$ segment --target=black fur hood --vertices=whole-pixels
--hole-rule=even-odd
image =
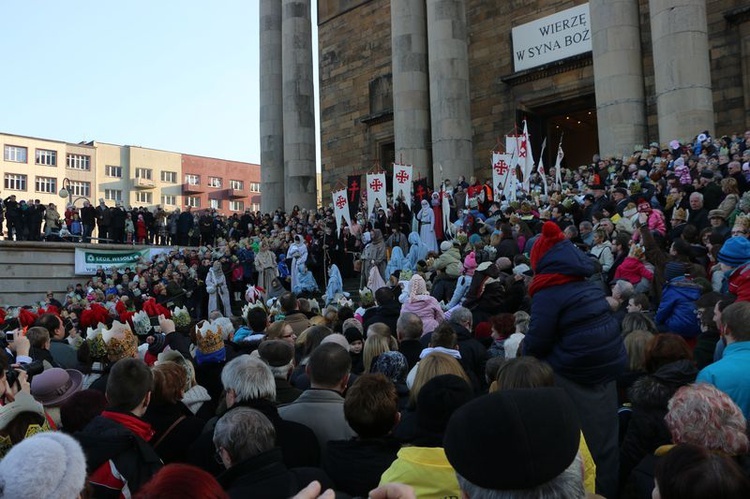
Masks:
[[[629,393],[632,404],[645,408],[666,408],[669,400],[680,387],[694,382],[698,372],[692,361],[686,360],[680,360],[663,366],[654,373],[643,376],[634,383]]]

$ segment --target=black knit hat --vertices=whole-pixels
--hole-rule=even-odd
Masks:
[[[471,386],[461,377],[451,374],[435,376],[422,386],[418,394],[416,408],[418,427],[424,430],[438,434],[443,434],[453,413],[459,408],[471,400],[474,395]]]
[[[364,341],[363,334],[355,327],[348,327],[343,333],[347,340],[350,344],[356,341]]]
[[[574,461],[579,448],[581,428],[576,408],[566,393],[561,388],[537,388],[501,391],[475,399],[456,411],[449,423],[444,438],[444,448],[448,459],[455,471],[476,486],[487,489],[500,490],[526,489],[538,486],[560,475]]]

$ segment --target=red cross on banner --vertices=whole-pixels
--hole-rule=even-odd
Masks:
[[[348,188],[348,190],[350,194],[350,201],[355,201],[357,194],[360,190],[359,184],[356,180],[352,180]]]
[[[519,148],[518,153],[519,158],[526,158],[527,154],[527,141],[525,137],[521,140]]]
[[[509,167],[507,163],[503,160],[500,160],[494,164],[494,168],[498,175],[503,175],[508,171]]]
[[[371,189],[375,192],[380,192],[383,186],[383,183],[379,180],[381,179],[376,178],[369,184]]]
[[[409,178],[409,176],[405,171],[401,170],[396,175],[396,176],[398,183],[402,184],[406,182]]]
[[[344,207],[347,203],[346,204],[346,200],[343,196],[339,195],[337,198],[336,203],[337,207],[340,209]]]

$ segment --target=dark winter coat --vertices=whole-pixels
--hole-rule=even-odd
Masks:
[[[330,479],[319,468],[304,468],[290,469],[285,466],[282,460],[281,451],[277,448],[263,453],[239,463],[223,473],[217,478],[219,482],[231,498],[249,498],[253,497],[271,499],[285,499],[294,495],[314,480],[321,482],[324,490],[332,486]]]
[[[363,329],[365,333],[370,325],[379,322],[388,325],[394,338],[396,337],[396,324],[401,311],[401,305],[399,301],[395,299],[390,302],[379,306],[368,309],[363,316]]]
[[[332,441],[328,443],[322,459],[322,468],[334,482],[336,490],[344,492],[354,497],[367,497],[370,491],[378,486],[381,476],[391,465],[396,458],[401,444],[393,438],[385,438],[383,439],[373,439]]]
[[[668,412],[667,407],[668,401],[680,387],[694,382],[698,371],[690,360],[680,360],[663,366],[652,374],[641,377],[633,385],[629,393],[633,412],[623,441],[620,450],[620,481],[624,484],[633,469],[645,456],[654,452],[657,447],[671,442],[671,436],[664,421],[664,417]]]
[[[124,426],[103,416],[96,416],[81,432],[74,434],[84,450],[87,461],[87,469],[90,475],[110,461],[124,479],[131,494],[136,492],[163,466],[160,458],[149,444]],[[91,482],[95,498],[120,498],[120,490],[109,488],[97,483]]]
[[[155,450],[165,464],[176,462],[182,463],[187,462],[189,448],[201,434],[204,426],[204,421],[192,414],[183,403],[179,402],[175,404],[150,404],[143,419],[150,423],[155,432],[154,436],[151,441]]]
[[[668,282],[663,289],[661,300],[654,319],[661,330],[665,330],[679,335],[685,338],[694,338],[700,334],[700,322],[695,312],[695,301],[702,295],[702,288],[692,280],[684,277],[678,277]]]
[[[530,326],[524,340],[524,355],[532,355],[549,363],[555,372],[577,383],[591,385],[614,380],[626,367],[626,353],[620,333],[620,327],[613,315],[602,290],[593,283],[583,280],[539,289],[532,297]],[[562,274],[570,276],[579,276],[585,279],[593,275],[593,265],[589,258],[569,241],[562,241],[551,247],[537,262],[536,274]]]

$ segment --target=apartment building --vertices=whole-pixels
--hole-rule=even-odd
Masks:
[[[160,205],[169,212],[182,206],[182,196],[180,179],[181,173],[181,154],[135,146],[124,146],[95,142],[99,167],[97,171],[97,193],[99,199],[104,199],[108,205],[120,202],[127,207],[152,207]]]
[[[44,204],[53,203],[63,210],[69,198],[62,199],[59,194],[64,186],[70,193],[70,198],[79,208],[85,199],[91,199],[95,189],[96,181],[95,174],[97,167],[95,147],[86,143],[77,144],[54,140],[0,133],[0,143],[4,152],[0,162],[0,173],[3,178],[2,199],[15,194],[18,201],[23,200],[30,201],[38,199]]]
[[[235,213],[242,213],[247,209],[254,211],[260,211],[260,166],[252,164],[206,157],[182,154],[182,163],[184,204],[196,210],[212,208],[225,215],[230,216]]]

